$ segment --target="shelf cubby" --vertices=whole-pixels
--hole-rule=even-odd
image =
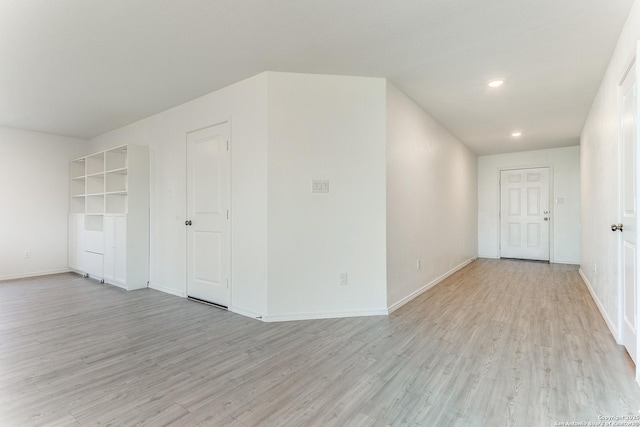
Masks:
[[[74,178],[71,180],[70,189],[70,193],[72,197],[75,197],[85,195],[85,178],[83,177],[81,178]]]
[[[85,163],[86,163],[84,158],[80,158],[82,159],[73,160],[71,163],[70,170],[70,174],[72,179],[82,177],[86,174],[85,169]]]
[[[127,146],[123,146],[108,150],[104,153],[105,157],[105,170],[110,171],[127,168]]]
[[[83,196],[75,196],[71,198],[70,205],[70,213],[73,214],[83,214],[85,211],[85,197]]]
[[[91,195],[86,197],[86,214],[104,214],[104,195]]]
[[[105,176],[105,193],[122,192],[127,192],[127,177],[128,179],[127,169],[118,169],[118,170],[106,173]]]
[[[88,231],[102,232],[104,228],[104,217],[101,215],[85,215],[85,230]]]
[[[105,179],[104,174],[99,174],[95,175],[91,175],[86,177],[86,194],[89,195],[96,194],[100,194],[105,192]]]
[[[107,194],[105,201],[105,213],[110,214],[127,214],[127,194]]]
[[[102,152],[86,157],[86,175],[91,175],[100,173],[104,172],[104,152]]]

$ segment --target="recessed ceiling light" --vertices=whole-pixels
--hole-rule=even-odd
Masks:
[[[522,135],[522,132],[518,132],[520,131],[516,132],[513,132],[511,135],[511,136],[516,137],[518,137]]]
[[[489,87],[494,87],[492,88],[498,87],[504,84],[504,80],[502,79],[494,79],[496,80],[492,80],[487,83]]]

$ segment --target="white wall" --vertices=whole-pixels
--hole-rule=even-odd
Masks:
[[[87,148],[87,142],[79,139],[7,128],[0,128],[0,192],[2,199],[0,206],[0,280],[14,278],[68,271],[69,160],[81,156]],[[25,258],[25,253],[28,249],[31,253],[31,258]]]
[[[500,189],[499,178],[501,169],[513,169],[546,166],[552,167],[551,198],[554,203],[556,198],[564,198],[564,204],[551,204],[552,219],[551,226],[551,262],[573,264],[580,264],[580,148],[576,146],[563,148],[484,156],[478,157],[478,253],[481,258],[499,258],[499,229]]]
[[[232,284],[231,309],[253,317],[266,313],[267,256],[267,81],[264,73],[94,139],[91,144],[94,152],[124,143],[150,145],[151,188],[150,237],[150,277],[151,287],[182,296],[186,295],[186,230],[184,224],[186,216],[186,132],[231,120],[232,206]],[[173,197],[168,197],[171,190]]]
[[[383,79],[267,72],[92,140],[93,151],[127,143],[149,144],[151,157],[151,283],[154,288],[179,295],[185,295],[186,259],[185,211],[186,199],[185,132],[231,119],[232,138],[232,310],[268,320],[380,314],[417,294],[477,256],[477,157],[407,97]],[[330,180],[330,194],[311,194],[312,179]],[[340,273],[348,273],[348,286],[340,286]],[[416,258],[422,258],[422,270],[415,271]]]
[[[452,135],[409,98],[392,85],[387,84],[387,248],[388,306],[394,309],[435,284],[442,278],[477,257],[477,157]],[[421,269],[417,270],[417,259],[421,259]]]
[[[386,313],[385,208],[385,79],[282,73],[268,73],[269,147],[269,214],[269,249],[268,320]],[[312,179],[330,180],[329,194],[311,194]],[[340,273],[348,273],[348,286],[339,286]]]
[[[582,222],[581,271],[592,291],[597,303],[614,335],[618,340],[618,290],[617,273],[618,269],[617,244],[619,234],[610,231],[610,224],[618,222],[618,94],[618,84],[621,80],[631,59],[635,55],[637,42],[640,38],[640,2],[635,2],[627,21],[622,31],[616,48],[609,64],[581,135]]]

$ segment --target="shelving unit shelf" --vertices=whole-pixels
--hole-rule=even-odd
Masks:
[[[75,271],[129,290],[147,287],[149,267],[149,158],[148,146],[124,145],[76,159],[70,162],[69,266]]]

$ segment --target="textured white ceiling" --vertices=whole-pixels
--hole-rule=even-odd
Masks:
[[[87,138],[96,136],[267,70],[386,77],[415,100],[477,154],[486,154],[578,144],[579,134],[633,0],[167,0],[0,0],[0,125]],[[507,78],[503,88],[490,90],[484,83],[496,76]],[[516,143],[510,136],[513,129],[522,129],[524,136]]]

